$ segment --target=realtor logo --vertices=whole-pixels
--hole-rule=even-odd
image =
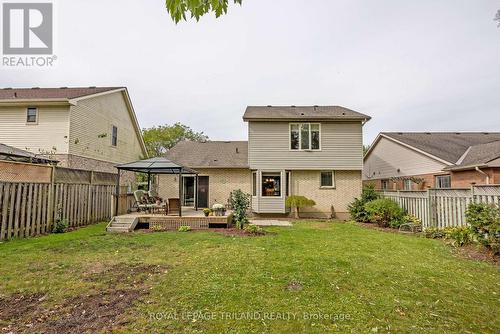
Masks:
[[[3,3],[3,37],[3,55],[49,55],[53,53],[53,7],[52,3]]]

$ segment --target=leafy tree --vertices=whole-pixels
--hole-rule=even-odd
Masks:
[[[172,125],[165,125],[155,126],[143,129],[143,136],[149,156],[151,157],[162,156],[167,150],[171,148],[180,141],[184,140],[197,141],[205,141],[209,138],[202,132],[196,132],[189,127],[180,123],[176,123]]]
[[[316,204],[314,200],[306,198],[305,196],[295,195],[291,196],[289,196],[286,200],[286,207],[292,208],[293,209],[295,218],[299,218],[299,211],[301,208],[314,206]]]
[[[239,229],[243,229],[244,225],[248,223],[247,212],[250,206],[250,195],[245,193],[240,189],[238,189],[231,192],[230,197],[230,203],[233,209],[234,215],[234,219],[236,223],[236,227]]]
[[[495,18],[493,19],[499,22],[498,25],[499,28],[500,26],[500,9],[499,9],[496,14]]]
[[[227,13],[228,5],[229,0],[166,0],[166,8],[172,19],[176,23],[182,20],[186,20],[186,13],[190,12],[190,17],[194,18],[198,21],[200,17],[210,12],[214,12],[217,19],[222,15]],[[243,0],[233,0],[235,4],[241,4]]]

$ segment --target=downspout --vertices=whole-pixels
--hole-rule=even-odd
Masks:
[[[490,178],[488,174],[480,169],[480,168],[476,166],[475,169],[475,170],[481,174],[483,174],[486,178],[486,184],[489,185],[490,183]]]

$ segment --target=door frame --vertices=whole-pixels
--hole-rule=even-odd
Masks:
[[[210,201],[210,179],[208,175],[199,175],[198,178],[198,183],[196,186],[196,193],[195,191],[196,200],[198,207],[207,208],[208,208],[211,206],[209,205]],[[199,189],[200,189],[199,185],[201,177],[202,178],[206,178],[207,182],[206,183],[206,206],[200,206],[200,194]]]

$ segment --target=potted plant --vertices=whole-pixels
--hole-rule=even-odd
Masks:
[[[212,206],[212,209],[216,216],[223,216],[225,213],[225,209],[224,205],[217,203]]]
[[[203,212],[206,218],[207,217],[210,215],[210,214],[212,210],[209,208],[205,208],[204,210],[203,208]]]

